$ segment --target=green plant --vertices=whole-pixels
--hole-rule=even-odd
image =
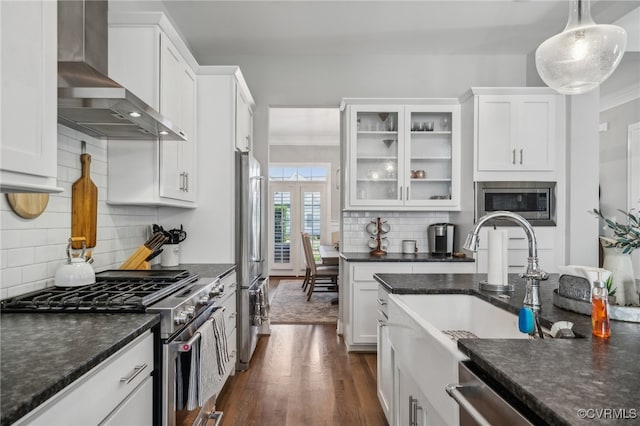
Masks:
[[[635,249],[640,247],[640,213],[634,213],[634,209],[632,209],[628,212],[621,210],[617,210],[625,215],[627,224],[623,224],[616,221],[615,218],[606,218],[599,209],[593,209],[593,214],[603,219],[607,227],[613,230],[614,238],[604,237],[602,239],[608,247],[616,247],[622,249],[622,253],[630,253]]]
[[[617,288],[612,288],[613,286],[613,282],[612,275],[610,275],[605,282],[607,290],[609,296],[614,296],[616,293]]]

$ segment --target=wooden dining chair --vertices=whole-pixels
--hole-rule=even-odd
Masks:
[[[309,235],[303,232],[302,237],[303,245],[308,272],[308,278],[307,283],[308,287],[307,292],[307,301],[309,301],[314,291],[322,291],[337,292],[337,281],[339,269],[338,265],[318,265],[315,261],[312,250],[311,241]],[[317,284],[319,288],[316,289]]]

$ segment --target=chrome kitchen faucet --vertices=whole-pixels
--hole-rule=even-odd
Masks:
[[[526,280],[526,291],[523,303],[524,307],[531,308],[536,313],[540,311],[542,306],[540,299],[540,281],[548,279],[548,274],[540,269],[537,254],[537,244],[534,230],[528,221],[518,214],[508,211],[497,211],[483,216],[478,220],[472,232],[468,234],[464,246],[465,250],[477,251],[479,239],[479,230],[485,223],[493,219],[505,219],[515,223],[522,227],[527,237],[529,253],[528,260],[528,265],[525,273],[519,275]]]

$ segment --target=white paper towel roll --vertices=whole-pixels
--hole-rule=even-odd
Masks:
[[[507,276],[508,272],[508,256],[507,252],[508,246],[508,234],[506,230],[498,230],[488,229],[488,272],[487,283],[495,285],[508,285],[508,280]]]

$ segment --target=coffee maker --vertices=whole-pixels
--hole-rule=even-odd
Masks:
[[[432,255],[441,256],[450,256],[453,252],[455,225],[448,223],[436,223],[430,225],[428,228],[428,240],[429,250]]]

